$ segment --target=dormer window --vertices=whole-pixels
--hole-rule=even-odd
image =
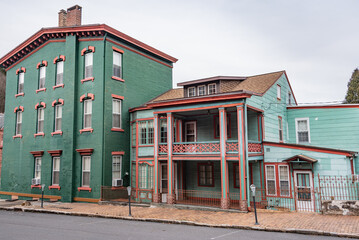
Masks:
[[[199,86],[198,87],[198,96],[201,96],[206,95],[206,86],[205,85],[201,85]]]
[[[216,83],[211,83],[213,84],[208,84],[208,93],[209,95],[214,94],[216,94]]]
[[[189,87],[188,90],[188,97],[191,97],[196,96],[196,91],[195,87]]]

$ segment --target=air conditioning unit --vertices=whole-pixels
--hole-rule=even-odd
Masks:
[[[41,181],[41,179],[39,178],[33,178],[32,181],[32,185],[40,185]]]
[[[123,180],[121,179],[114,179],[112,185],[112,186],[117,187],[119,186],[123,186]]]

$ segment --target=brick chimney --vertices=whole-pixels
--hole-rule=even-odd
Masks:
[[[59,27],[75,26],[79,26],[81,25],[82,9],[83,8],[78,5],[75,5],[75,6],[68,8],[67,11],[63,10],[63,9],[59,11]]]

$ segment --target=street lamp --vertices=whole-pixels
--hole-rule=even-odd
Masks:
[[[128,186],[127,189],[129,200],[129,216],[131,217],[132,216],[131,213],[131,186]]]
[[[45,184],[42,184],[41,187],[42,192],[41,203],[41,208],[43,208],[43,198],[44,194]]]
[[[256,206],[255,197],[256,186],[253,184],[251,184],[250,187],[252,193],[254,205],[255,217],[255,225],[259,225],[257,218]]]

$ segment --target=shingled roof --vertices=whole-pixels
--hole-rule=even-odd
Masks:
[[[236,80],[232,80],[236,77],[230,77],[226,78],[225,76],[221,76],[209,78],[205,79],[209,81],[221,80],[221,87],[220,93],[245,92],[246,92],[258,95],[263,95],[286,71],[280,71],[276,72],[258,75],[246,77],[240,77]],[[180,99],[184,98],[184,93],[183,88],[178,88],[176,89],[172,89],[164,93],[148,102],[149,103],[160,102],[170,100]],[[188,82],[193,83],[199,82],[203,83],[202,79]],[[178,86],[188,85],[185,83],[179,83]]]

